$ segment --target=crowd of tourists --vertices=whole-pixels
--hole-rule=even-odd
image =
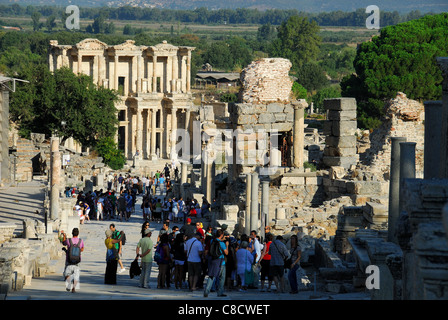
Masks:
[[[271,292],[273,283],[277,292],[284,292],[285,285],[284,281],[286,271],[292,294],[298,293],[297,279],[296,272],[300,265],[301,249],[296,235],[292,236],[289,241],[290,250],[281,236],[274,237],[267,226],[265,240],[262,241],[255,230],[248,235],[244,234],[237,238],[229,234],[225,224],[220,228],[205,227],[198,219],[194,224],[191,218],[187,218],[184,225],[175,224],[171,226],[169,220],[164,221],[156,242],[151,239],[152,234],[149,221],[142,223],[141,238],[136,247],[136,260],[140,259],[140,267],[131,272],[140,275],[139,286],[143,288],[150,288],[151,270],[154,261],[158,266],[157,283],[157,289],[165,289],[172,288],[193,291],[202,290],[205,298],[214,290],[220,298],[226,296],[225,292],[235,290],[242,292],[252,289],[258,289],[262,292]]]
[[[156,172],[155,177],[117,176],[109,177],[107,192],[100,191],[78,192],[76,209],[79,213],[81,223],[90,220],[110,220],[115,219],[128,221],[135,209],[137,195],[142,195],[141,208],[144,220],[141,231],[141,238],[136,247],[136,258],[130,269],[131,276],[139,276],[139,287],[150,288],[151,270],[155,262],[158,268],[157,289],[175,288],[193,291],[202,290],[205,298],[213,291],[219,296],[225,296],[225,291],[236,290],[243,292],[252,289],[271,292],[273,283],[277,292],[284,292],[285,285],[284,280],[286,271],[292,294],[298,293],[296,272],[300,265],[301,249],[296,235],[289,238],[288,248],[281,236],[274,237],[269,228],[265,228],[265,236],[262,240],[254,229],[249,235],[243,234],[237,238],[228,233],[226,224],[217,229],[202,224],[212,208],[204,197],[202,206],[195,200],[170,197],[169,169],[164,172]],[[116,284],[117,274],[125,271],[121,258],[122,246],[126,242],[125,234],[115,229],[115,224],[111,223],[105,234],[106,260],[105,284]],[[66,278],[75,277],[79,281],[79,270],[69,261],[72,244],[64,233],[61,242],[67,247]],[[164,222],[156,240],[151,238],[152,234],[150,227],[151,222],[158,223]],[[79,230],[73,231],[73,239],[83,249],[83,240],[77,241]],[[75,285],[67,279],[67,290],[75,290]],[[73,196],[72,191],[67,190],[67,196]],[[159,188],[161,193],[156,194]]]

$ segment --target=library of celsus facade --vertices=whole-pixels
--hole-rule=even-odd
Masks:
[[[63,67],[69,67],[74,73],[90,75],[96,85],[119,91],[119,100],[117,104],[119,123],[116,138],[119,148],[124,151],[126,157],[131,160],[138,150],[139,159],[171,158],[171,149],[175,142],[170,139],[172,131],[176,129],[188,129],[190,118],[190,110],[193,103],[191,91],[191,51],[196,48],[183,46],[174,46],[165,42],[152,46],[136,46],[134,41],[130,40],[118,45],[108,45],[96,39],[86,39],[74,45],[60,45],[56,40],[50,41],[49,56],[49,63],[50,71]]]

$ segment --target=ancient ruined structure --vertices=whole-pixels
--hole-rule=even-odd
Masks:
[[[118,45],[108,45],[96,39],[86,39],[75,45],[60,45],[54,40],[50,42],[49,55],[49,65],[51,71],[61,67],[69,67],[76,73],[83,73],[91,76],[97,85],[118,91],[121,99],[117,104],[119,123],[116,139],[120,149],[124,151],[128,159],[132,159],[138,150],[140,159],[170,158],[172,145],[176,143],[171,138],[171,133],[178,128],[188,128],[192,103],[191,86],[191,52],[195,48],[183,46],[174,46],[165,42],[152,46],[136,46],[132,39]]]
[[[240,93],[240,101],[244,103],[251,103],[256,104],[274,102],[289,102],[292,84],[292,82],[289,77],[288,73],[292,65],[288,59],[278,58],[265,58],[253,62],[246,67],[241,73],[241,77],[242,89]]]
[[[424,159],[425,115],[425,108],[423,104],[417,101],[407,98],[404,93],[398,92],[395,98],[388,101],[385,105],[385,119],[383,119],[381,126],[370,135],[370,148],[366,153],[364,163],[370,167],[370,171],[376,174],[380,178],[388,178],[391,148],[390,137],[402,137],[406,138],[410,141],[416,142],[416,172],[418,177],[423,177]]]

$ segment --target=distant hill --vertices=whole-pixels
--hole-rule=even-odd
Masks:
[[[0,4],[38,5],[53,5],[65,7],[71,4],[88,7],[108,6],[115,7],[128,5],[142,7],[151,7],[173,9],[193,9],[203,7],[210,9],[224,9],[247,8],[263,10],[272,9],[296,9],[300,11],[311,12],[327,12],[339,10],[344,11],[355,11],[356,9],[366,7],[373,4],[377,5],[381,10],[388,11],[397,11],[400,13],[405,13],[414,10],[419,10],[422,12],[432,12],[436,13],[448,11],[448,1],[444,0],[397,0],[393,1],[387,0],[359,0],[355,1],[351,0],[338,0],[334,1],[330,0],[228,0],[224,1],[212,0],[104,0],[0,0]]]

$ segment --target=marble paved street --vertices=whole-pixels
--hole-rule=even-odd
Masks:
[[[135,277],[131,279],[129,273],[129,268],[135,257],[136,246],[141,236],[140,232],[143,221],[142,214],[140,207],[142,197],[138,196],[136,207],[136,211],[126,223],[115,220],[105,221],[92,221],[80,226],[80,237],[85,241],[85,249],[82,255],[80,289],[77,293],[66,292],[62,274],[64,267],[64,255],[57,263],[56,272],[41,278],[33,278],[30,286],[25,286],[23,290],[9,293],[5,300],[133,300],[188,300],[192,301],[207,300],[308,300],[314,291],[305,291],[295,295],[287,293],[264,292],[254,289],[243,293],[238,291],[226,291],[227,297],[217,297],[213,291],[208,298],[203,298],[203,291],[189,292],[187,288],[177,289],[173,286],[169,289],[157,289],[157,282],[158,268],[157,264],[153,263],[150,285],[152,289],[138,288],[139,280]],[[123,230],[126,234],[127,242],[123,249],[123,261],[126,271],[117,275],[117,285],[105,285],[104,282],[106,249],[104,244],[105,236],[105,230],[109,228],[110,223],[115,223],[117,230]],[[29,197],[25,199],[20,198],[26,187],[2,189],[1,199],[2,207],[6,207],[4,199],[9,199],[18,205],[28,200],[31,204],[37,196]],[[354,295],[335,295],[323,294],[322,299],[362,299],[366,297],[358,294]],[[158,234],[162,224],[152,223],[150,227],[153,231],[152,237],[155,244]],[[10,221],[4,218],[1,213],[0,221]],[[18,203],[14,202],[14,197],[18,198]],[[20,208],[16,207],[16,212],[21,212]],[[69,235],[71,230],[66,230]],[[35,210],[34,206],[31,210]]]

